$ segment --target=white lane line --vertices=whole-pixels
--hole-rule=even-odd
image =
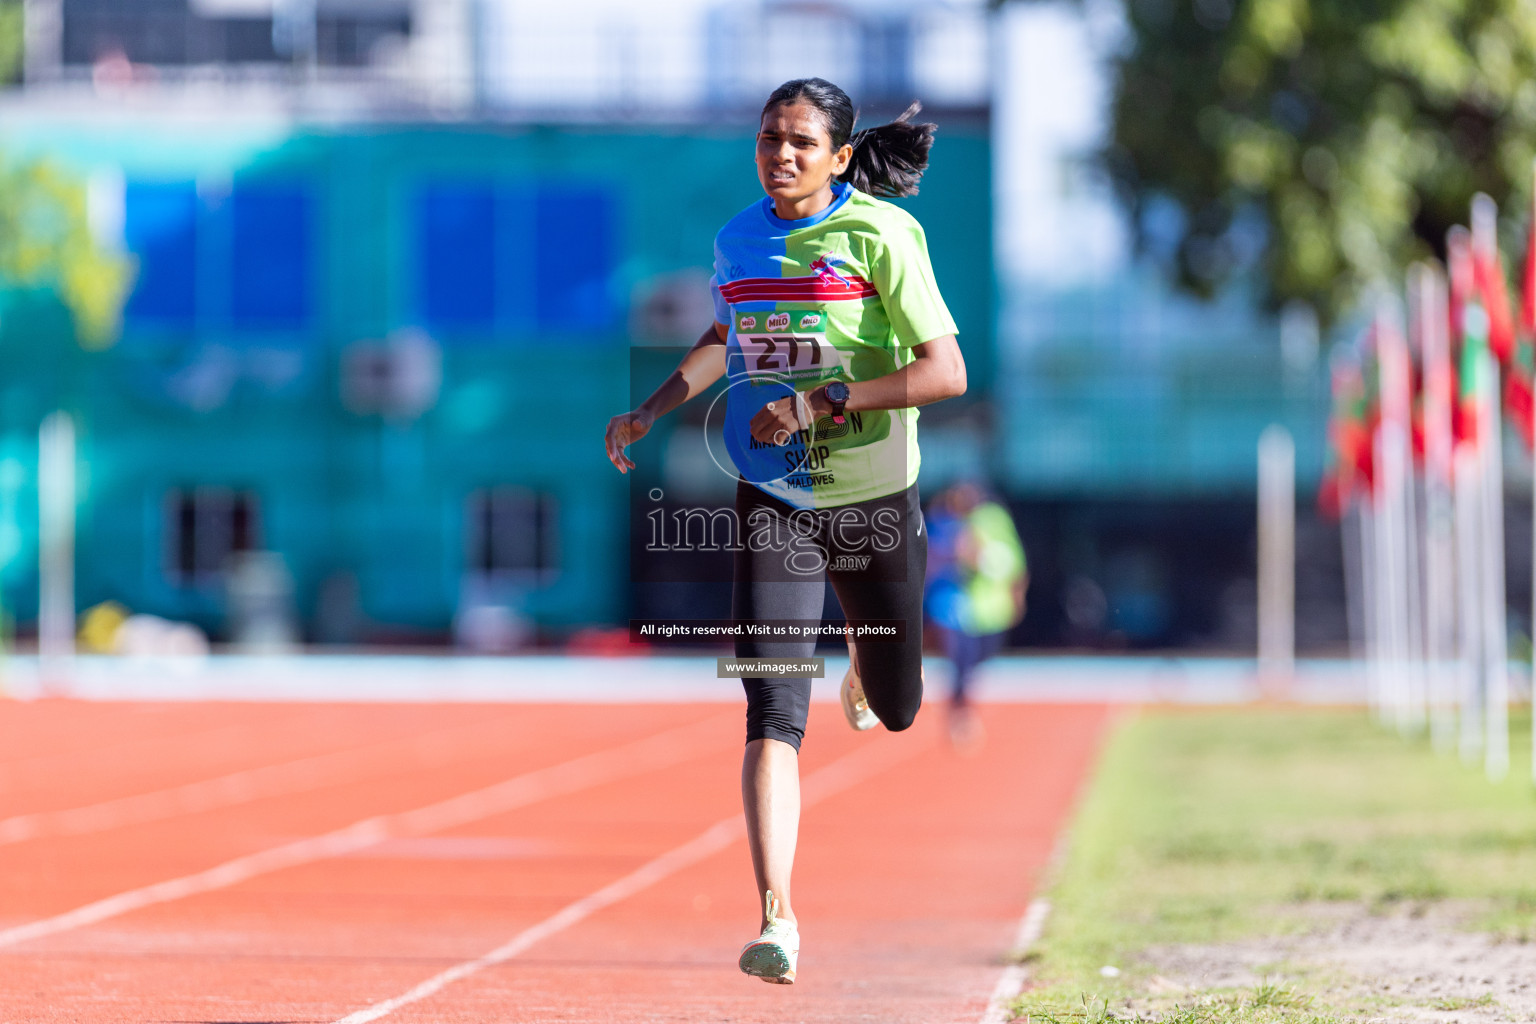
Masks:
[[[454,759],[463,751],[464,734],[505,725],[510,715],[490,720],[447,727],[412,737],[395,737],[344,750],[330,752],[242,770],[216,777],[68,809],[29,813],[0,819],[0,846],[38,838],[78,835],[209,811],[267,798],[348,783],[404,766],[417,767]],[[413,759],[408,762],[397,761],[372,770],[363,762],[392,747],[402,747],[400,757]]]
[[[1022,963],[1013,963],[1005,968],[994,987],[987,1008],[977,1024],[1005,1024],[1012,1019],[1009,1007],[1021,992],[1028,972]],[[1051,909],[1048,899],[1040,897],[1030,903],[1022,919],[1013,945],[1012,956],[1016,958],[1023,957],[1039,939]]]
[[[631,873],[579,899],[478,958],[457,964],[422,982],[400,995],[380,1002],[339,1019],[335,1024],[366,1024],[430,996],[457,981],[516,957],[537,943],[723,849],[745,835],[744,819],[738,813],[719,821],[693,839],[653,859]],[[838,759],[807,777],[802,784],[802,809],[807,808],[895,764],[912,757],[929,744],[924,741],[904,738],[872,745]]]
[[[0,930],[0,948],[60,933],[154,905],[228,887],[267,873],[353,852],[386,839],[424,834],[472,822],[539,801],[692,759],[713,746],[739,742],[739,737],[725,726],[725,720],[736,721],[737,715],[719,716],[511,778],[498,783],[414,810],[367,818],[335,831],[239,857],[203,871],[117,894],[59,915]]]

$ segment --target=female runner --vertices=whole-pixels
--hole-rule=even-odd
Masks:
[[[780,620],[820,623],[825,579],[830,578],[850,628],[904,625],[898,640],[849,642],[850,667],[839,692],[851,726],[905,730],[914,720],[922,695],[922,598],[927,545],[917,491],[916,407],[962,394],[967,381],[953,321],[938,292],[920,225],[901,208],[873,197],[915,195],[932,143],[934,125],[910,123],[917,104],[890,124],[853,134],[855,111],[846,93],[822,78],[790,80],[772,93],[762,112],[756,147],[757,171],[766,196],[729,221],[715,239],[714,321],[669,378],[637,409],[612,418],[605,433],[608,457],[622,473],[633,467],[625,447],[645,435],[656,419],[728,375],[725,442],[739,473],[736,501],[740,543],[734,555],[733,617],[739,621]],[[743,972],[783,985],[794,982],[800,941],[789,889],[800,811],[798,760],[811,691],[810,678],[743,678],[747,699],[747,742],[742,773],[743,801],[757,890],[764,907],[760,937],[744,946],[738,964]],[[807,658],[814,653],[815,638],[793,641],[736,640],[740,658]]]

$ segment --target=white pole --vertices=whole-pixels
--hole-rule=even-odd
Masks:
[[[1533,644],[1531,690],[1532,766],[1532,777],[1536,780],[1536,423],[1532,423],[1532,435],[1533,503],[1532,620],[1531,632]],[[1536,204],[1536,162],[1533,162],[1533,204]],[[1528,265],[1525,269],[1529,286],[1529,275],[1536,274],[1536,270]],[[1536,324],[1527,323],[1523,325],[1527,330],[1536,330]],[[1532,216],[1536,218],[1536,205],[1532,205]],[[1536,235],[1536,223],[1529,229]],[[1536,338],[1531,342],[1536,345]]]
[[[1402,492],[1406,469],[1404,455],[1406,438],[1400,425],[1384,419],[1377,437],[1376,451],[1380,490],[1378,530],[1378,550],[1380,554],[1380,585],[1378,600],[1382,607],[1383,679],[1386,719],[1401,731],[1407,728],[1407,614],[1406,541]]]
[[[1364,635],[1369,699],[1372,711],[1380,721],[1384,716],[1381,655],[1380,582],[1377,536],[1378,529],[1374,493],[1369,492],[1359,506],[1359,515]]]
[[[24,44],[22,48],[23,60],[23,80],[29,85],[53,82],[60,77],[64,53],[64,0],[23,0],[22,8]]]
[[[1502,420],[1499,411],[1499,369],[1493,354],[1485,349],[1481,356],[1483,365],[1478,383],[1484,390],[1479,402],[1480,434],[1482,445],[1484,498],[1482,510],[1484,515],[1483,548],[1484,568],[1481,580],[1485,589],[1483,623],[1486,652],[1483,667],[1486,674],[1484,711],[1486,718],[1485,770],[1490,779],[1502,779],[1509,769],[1508,724],[1509,681],[1508,677],[1505,569],[1504,562]]]
[[[1484,688],[1487,737],[1485,752],[1485,770],[1490,779],[1502,779],[1509,768],[1508,727],[1507,601],[1505,582],[1503,514],[1504,516],[1501,395],[1499,366],[1491,351],[1491,335],[1486,326],[1491,320],[1490,311],[1485,310],[1484,347],[1477,382],[1479,388],[1479,434],[1484,462],[1484,515],[1483,554],[1485,561],[1483,584],[1486,590],[1484,628],[1487,653],[1483,666],[1488,679]],[[1471,208],[1471,239],[1474,258],[1488,261],[1498,272],[1497,207],[1492,198],[1480,192],[1473,197]]]
[[[1401,498],[1404,519],[1405,617],[1406,663],[1404,725],[1407,732],[1417,733],[1425,726],[1428,704],[1425,575],[1426,545],[1422,529],[1425,519],[1421,512],[1423,487],[1413,454],[1411,438],[1412,402],[1412,353],[1415,343],[1421,352],[1423,339],[1412,335],[1416,320],[1413,310],[1420,286],[1410,274],[1407,291],[1409,304],[1408,336],[1400,335],[1395,343],[1401,362],[1399,387],[1403,430],[1403,457],[1405,466]]]
[[[76,487],[75,476],[75,435],[72,421],[66,412],[56,411],[45,418],[40,429],[38,470],[40,571],[39,612],[39,670],[43,685],[51,687],[66,682],[75,650],[74,551]]]
[[[1531,696],[1530,702],[1532,723],[1532,778],[1536,781],[1536,442],[1532,447],[1533,493],[1533,548],[1532,571],[1532,598],[1533,602],[1532,629],[1533,644],[1532,663]],[[1536,208],[1533,208],[1533,216],[1536,216]],[[1536,432],[1533,432],[1533,439],[1536,439]]]
[[[1423,517],[1420,513],[1420,488],[1413,469],[1413,460],[1410,448],[1404,482],[1403,497],[1405,530],[1406,626],[1406,675],[1405,728],[1412,733],[1419,733],[1426,723],[1428,703],[1428,672],[1425,655],[1424,545],[1421,530]]]
[[[1351,658],[1365,663],[1368,655],[1366,616],[1363,576],[1363,517],[1359,507],[1349,507],[1342,511],[1340,525],[1346,599],[1346,616]]]
[[[1388,683],[1393,723],[1405,735],[1419,725],[1420,667],[1418,657],[1419,634],[1415,627],[1417,577],[1411,441],[1411,359],[1397,311],[1384,298],[1379,304],[1373,332],[1377,360],[1381,418],[1379,431],[1380,455],[1378,466],[1386,563],[1383,595],[1389,600],[1391,657]]]
[[[1268,689],[1288,689],[1294,677],[1295,630],[1295,452],[1293,440],[1286,427],[1273,423],[1262,432],[1258,446],[1259,643],[1258,654],[1261,685]]]
[[[1432,739],[1436,749],[1445,754],[1455,745],[1454,669],[1456,624],[1454,502],[1451,486],[1454,441],[1452,427],[1453,377],[1450,363],[1448,310],[1445,279],[1432,264],[1415,264],[1410,279],[1414,325],[1420,347],[1423,370],[1423,417],[1425,442],[1424,573],[1424,628],[1427,683]]]
[[[1480,513],[1481,497],[1477,452],[1469,442],[1457,444],[1454,455],[1454,519],[1457,553],[1458,620],[1457,625],[1460,653],[1460,731],[1459,748],[1462,760],[1470,765],[1482,752],[1481,691],[1483,683],[1482,602],[1486,591],[1481,582],[1482,568],[1479,539],[1483,518]]]

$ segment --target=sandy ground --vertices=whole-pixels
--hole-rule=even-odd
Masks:
[[[1536,943],[1509,940],[1468,929],[1478,909],[1465,904],[1441,903],[1376,911],[1359,904],[1327,904],[1304,908],[1302,926],[1294,934],[1216,945],[1181,945],[1150,948],[1140,959],[1156,972],[1149,992],[1164,999],[1202,990],[1251,987],[1262,981],[1296,985],[1297,990],[1319,994],[1319,1011],[1327,1004],[1356,1019],[1389,1022],[1431,1022],[1469,1024],[1498,1021],[1536,1021]]]

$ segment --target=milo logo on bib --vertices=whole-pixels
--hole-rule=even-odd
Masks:
[[[791,310],[768,313],[761,316],[764,328],[757,330],[758,315],[738,314],[736,318],[736,340],[743,358],[745,372],[755,384],[788,384],[798,389],[815,385],[839,375],[843,369],[842,356],[826,337],[827,319],[823,310]]]

